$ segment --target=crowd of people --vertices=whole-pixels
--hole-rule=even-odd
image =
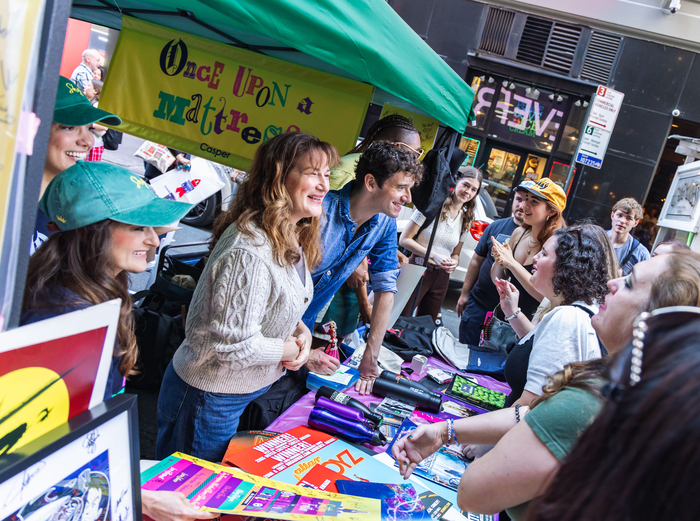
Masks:
[[[495,309],[512,328],[516,341],[508,350],[504,376],[511,389],[504,409],[461,420],[422,425],[392,447],[403,477],[410,476],[417,464],[446,443],[457,442],[473,460],[462,477],[458,493],[460,509],[482,513],[508,512],[513,520],[646,518],[650,512],[683,520],[700,512],[693,498],[681,497],[672,486],[692,477],[697,431],[690,407],[698,384],[697,336],[700,300],[700,256],[678,241],[661,242],[652,254],[629,233],[642,217],[640,204],[627,197],[612,208],[610,231],[591,223],[566,224],[562,216],[568,199],[560,186],[545,178],[525,181],[515,188],[511,216],[492,223],[483,234],[470,264],[457,306],[460,342],[478,350],[485,316]],[[398,242],[412,254],[407,261],[427,268],[417,300],[417,314],[437,319],[472,220],[483,174],[475,167],[461,167],[454,188],[430,223],[417,209],[397,242],[396,218],[422,178],[420,135],[409,119],[394,115],[377,122],[361,146],[341,158],[333,146],[303,132],[281,134],[261,144],[232,205],[215,222],[208,259],[187,314],[186,337],[165,372],[158,404],[157,458],[179,451],[210,461],[220,461],[246,407],[292,373],[306,369],[331,375],[339,363],[316,346],[312,332],[339,306],[352,329],[361,315],[371,324],[355,390],[368,395],[379,372],[377,360],[392,309],[402,262]],[[177,222],[192,206],[156,197],[143,179],[116,165],[88,160],[100,122],[118,126],[120,118],[97,107],[99,59],[87,50],[71,79],[60,77],[22,311],[22,323],[34,322],[120,297],[121,313],[105,399],[122,392],[138,358],[127,275],[147,270],[146,251],[159,245],[159,227]],[[199,518],[171,496],[144,494],[145,508],[158,520]],[[663,505],[653,499],[657,487],[676,500]],[[367,305],[366,282],[370,280],[375,300]],[[434,228],[435,239],[429,259],[425,247]],[[635,459],[644,460],[644,473],[636,470]],[[688,307],[670,314],[668,306]]]

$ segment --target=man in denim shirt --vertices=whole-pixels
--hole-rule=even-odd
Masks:
[[[397,279],[400,273],[397,257],[397,237],[396,218],[404,204],[411,202],[410,188],[421,179],[422,167],[415,154],[395,144],[380,142],[371,145],[358,161],[356,172],[356,181],[346,184],[341,190],[328,192],[323,202],[325,219],[322,225],[323,259],[312,275],[314,283],[314,297],[303,318],[306,325],[311,329],[319,312],[366,257],[370,260],[369,272],[375,297],[367,346],[360,367],[361,376],[356,387],[359,393],[370,394],[374,380],[378,377],[377,359],[393,305]]]

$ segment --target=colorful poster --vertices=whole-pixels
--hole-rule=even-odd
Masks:
[[[204,511],[212,511],[230,514],[296,521],[305,521],[311,516],[329,519],[333,518],[350,521],[377,520],[381,519],[381,506],[378,500],[336,494],[295,486],[245,473],[182,454],[176,453],[142,473],[142,488],[146,490],[158,490],[182,492],[194,506]]]
[[[388,521],[431,521],[432,517],[414,486],[410,484],[392,484],[370,483],[351,481],[346,481],[338,483],[338,488],[344,494],[379,499],[382,505],[382,518]]]
[[[0,455],[10,453],[88,409],[97,405],[103,401],[107,379],[113,354],[117,324],[119,319],[120,301],[115,300],[103,304],[11,330],[0,334]]]
[[[124,16],[120,35],[100,99],[100,107],[120,116],[123,121],[120,130],[235,168],[247,169],[259,144],[281,133],[302,130],[329,142],[342,151],[353,148],[365,116],[373,90],[372,86],[305,67]]]
[[[421,134],[421,148],[426,152],[432,149],[440,124],[437,119],[394,106],[388,103],[384,103],[380,119],[388,115],[397,114],[404,116],[412,120],[414,125]],[[421,159],[426,156],[424,153]]]
[[[16,469],[16,473],[0,482],[0,521],[135,521],[133,481],[136,470],[132,465],[131,452],[139,449],[131,445],[129,412],[124,411],[104,422],[99,419],[105,415],[98,412],[90,422],[94,427],[83,435],[63,445],[64,436],[53,441],[39,449],[42,456],[26,466],[12,456],[3,460],[4,469]],[[63,435],[71,432],[69,426],[63,425],[58,429]],[[45,457],[47,447],[51,452]],[[22,456],[34,456],[24,452]]]
[[[298,483],[314,466],[319,465],[353,480],[391,482],[400,483],[402,479],[397,472],[373,460],[371,455],[356,446],[322,432],[314,430],[306,426],[300,426],[283,433],[272,439],[238,454],[233,462],[237,466],[248,472],[268,478],[274,478],[289,483]]]

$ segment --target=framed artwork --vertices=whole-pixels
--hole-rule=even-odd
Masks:
[[[120,395],[103,403],[16,450],[11,454],[0,457],[0,520],[7,521],[141,521],[141,507],[137,405],[137,396]]]
[[[82,310],[69,313],[0,333],[0,443],[0,456],[10,453],[103,401],[113,354],[121,301],[117,299]]]
[[[698,228],[698,222],[700,218],[700,161],[680,166],[674,178],[658,220],[657,226],[689,232],[695,232]]]

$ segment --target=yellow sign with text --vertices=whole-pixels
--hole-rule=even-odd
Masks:
[[[386,116],[398,114],[411,119],[414,125],[421,135],[421,148],[425,151],[421,159],[424,157],[426,152],[431,150],[434,144],[439,126],[439,121],[431,117],[415,113],[411,111],[394,106],[388,103],[384,103],[380,119]]]
[[[283,132],[302,131],[312,134],[344,151],[354,147],[374,88],[369,85],[145,22],[125,17],[100,100],[100,108],[118,114],[124,122],[118,129],[203,158],[244,170],[248,168],[259,144]]]

